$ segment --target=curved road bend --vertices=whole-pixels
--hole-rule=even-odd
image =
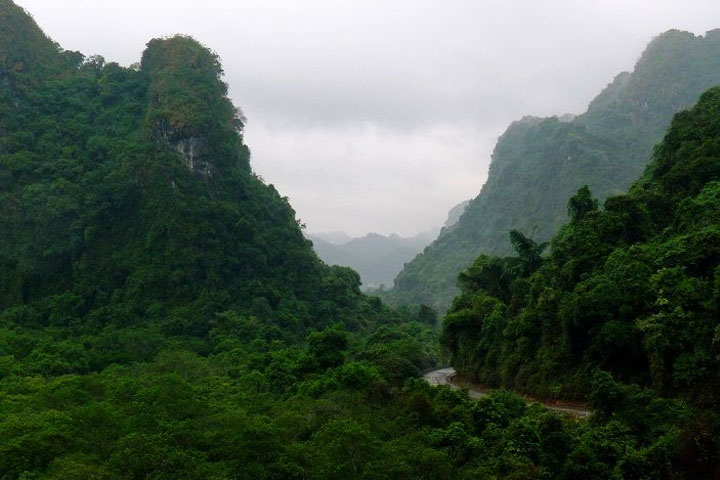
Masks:
[[[424,378],[433,386],[447,385],[454,389],[461,387],[452,380],[456,374],[455,368],[450,367],[432,370],[424,374]],[[540,402],[540,403],[550,410],[577,418],[587,418],[591,412],[586,408],[570,406],[561,406]],[[471,398],[481,398],[487,394],[476,387],[468,387],[468,393]],[[536,401],[531,399],[528,401]]]

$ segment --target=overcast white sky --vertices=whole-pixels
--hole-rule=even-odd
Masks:
[[[442,224],[450,207],[477,194],[485,180],[491,152],[496,139],[511,121],[529,114],[543,116],[583,112],[589,100],[621,70],[630,70],[650,38],[672,27],[700,34],[720,26],[720,0],[122,0],[15,0],[33,15],[45,32],[65,48],[99,55],[126,65],[138,61],[148,39],[176,33],[191,34],[221,55],[233,100],[247,115],[246,141],[252,149],[252,167],[289,199],[310,232],[340,230],[357,236],[369,232],[411,234]]]

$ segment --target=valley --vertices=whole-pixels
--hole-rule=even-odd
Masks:
[[[248,75],[247,102],[281,106],[288,121],[269,129],[282,145],[298,134],[296,112],[340,106],[354,115],[343,131],[363,136],[373,97],[333,96],[319,77],[340,71],[341,91],[358,80],[341,67],[378,59],[388,52],[359,47],[377,39],[352,25],[379,16],[361,5],[284,5],[292,20],[285,25],[273,8],[251,16],[258,4],[204,3],[188,23],[170,21],[197,2],[143,6],[127,35],[147,24],[194,28],[234,23],[227,33],[240,50],[250,44],[260,53],[242,58],[241,69],[190,34],[157,34],[126,63],[65,48],[48,36],[30,13],[11,0],[0,0],[0,480],[334,480],[338,479],[509,480],[718,480],[720,471],[720,29],[700,35],[672,29],[652,39],[631,72],[619,73],[580,115],[527,116],[511,124],[496,143],[487,181],[474,199],[453,207],[444,226],[414,237],[308,233],[293,200],[254,169],[269,158],[253,155],[245,131],[252,121],[231,97],[230,73]],[[359,84],[393,92],[384,112],[394,112],[410,159],[421,156],[428,144],[410,145],[421,109],[402,101],[416,79],[444,72],[417,43],[441,27],[451,36],[452,12],[479,29],[457,6],[413,4],[400,14],[402,29],[382,28],[393,60],[377,68],[400,79],[401,89],[368,73]],[[343,179],[352,150],[318,134],[314,153],[291,142],[292,162],[284,167],[311,191],[343,191],[326,178]],[[387,165],[387,176],[399,186],[387,197],[367,181],[368,196],[398,208],[409,205],[402,188],[426,188],[427,204],[412,206],[422,218],[436,188],[414,174],[421,160]],[[93,32],[75,3],[33,5],[44,15],[73,12],[79,33]],[[289,31],[306,56],[296,54],[294,42],[252,42],[268,18],[278,39]],[[443,61],[488,47],[464,40],[453,47],[437,48]],[[318,174],[316,156],[324,148],[339,153],[329,178]],[[256,81],[251,65],[275,54],[271,82]],[[460,176],[439,159],[431,180],[461,184]],[[441,82],[449,100],[471,80],[452,75],[453,83]],[[543,39],[529,37],[502,46],[509,58],[515,44],[541,48]],[[340,47],[347,64],[319,54],[328,43]],[[311,63],[313,89],[302,87],[306,62]],[[507,89],[523,75],[491,80]],[[331,17],[332,36],[317,26]],[[440,144],[457,142],[455,133],[441,136]],[[274,98],[290,91],[297,104]],[[446,114],[441,98],[429,111]],[[285,88],[263,97],[264,87]],[[382,22],[396,14],[385,6]]]

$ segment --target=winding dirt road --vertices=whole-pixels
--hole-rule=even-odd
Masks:
[[[456,382],[456,371],[452,366],[431,371],[424,374],[424,378],[433,386],[447,385],[454,389],[461,388],[467,388],[470,398],[480,398],[486,395],[486,390],[478,386]],[[542,404],[547,408],[553,411],[576,418],[587,418],[591,412],[586,407],[567,404],[557,404],[540,401],[531,398],[525,397],[530,402],[537,401]]]

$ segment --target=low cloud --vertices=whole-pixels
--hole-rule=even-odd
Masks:
[[[286,195],[310,231],[340,230],[355,235],[367,233],[369,225],[375,231],[387,233],[394,232],[409,235],[443,223],[449,207],[463,201],[484,182],[487,168],[482,159],[488,159],[496,137],[495,132],[482,137],[469,125],[462,127],[457,125],[435,126],[400,133],[376,127],[370,123],[336,128],[331,131],[321,127],[310,128],[268,127],[263,123],[250,122],[246,133],[252,148],[252,163],[254,170]]]

